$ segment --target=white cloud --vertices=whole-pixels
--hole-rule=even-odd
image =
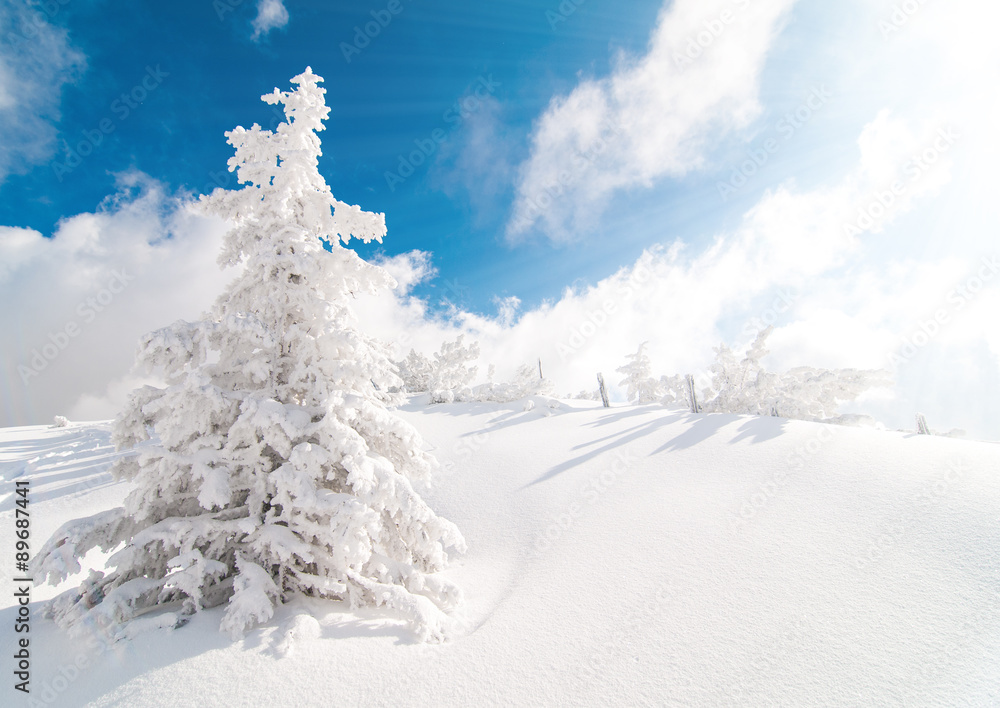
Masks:
[[[409,294],[415,286],[436,276],[437,272],[432,263],[431,253],[416,250],[389,257],[374,257],[373,262],[386,269],[396,282],[396,295],[401,297]]]
[[[0,25],[3,29],[4,40],[0,45],[0,132],[3,136],[0,146],[0,183],[11,173],[23,173],[53,155],[60,112],[61,93],[64,86],[75,81],[86,65],[85,55],[72,46],[66,30],[51,24],[41,11],[24,3],[3,3],[0,7]]]
[[[265,36],[272,30],[285,27],[289,21],[289,14],[282,0],[258,0],[257,9],[257,15],[252,23],[253,30],[252,39],[256,41]]]
[[[516,240],[536,224],[551,239],[564,242],[591,225],[616,190],[648,185],[664,175],[679,176],[702,165],[705,145],[730,131],[744,127],[761,112],[757,97],[760,77],[766,55],[794,0],[677,0],[664,6],[644,57],[618,56],[613,74],[609,78],[584,80],[569,95],[554,98],[534,128],[530,157],[520,168],[517,195],[506,234]]]
[[[220,271],[215,263],[225,225],[197,215],[190,204],[165,194],[158,183],[135,172],[120,177],[120,192],[94,212],[61,220],[52,239],[26,229],[0,228],[0,261],[7,265],[0,274],[0,296],[7,305],[0,310],[1,349],[4,368],[2,399],[3,425],[46,422],[55,414],[78,414],[78,401],[88,401],[87,415],[113,416],[123,397],[101,408],[92,402],[105,398],[108,387],[129,373],[139,335],[180,319],[194,319],[210,306],[232,274]]]
[[[516,321],[521,304],[521,300],[516,296],[510,296],[504,297],[494,296],[493,301],[497,308],[497,318],[498,324],[502,327],[511,327]]]
[[[872,170],[872,155],[909,154],[926,132],[923,127],[880,114],[861,134],[856,167],[829,186],[800,191],[792,182],[768,194],[744,215],[739,225],[699,252],[680,242],[651,247],[638,261],[592,286],[566,290],[558,300],[524,311],[516,297],[495,298],[499,314],[493,318],[453,309],[448,317],[432,315],[427,302],[413,295],[413,287],[436,276],[430,254],[418,251],[377,259],[399,281],[397,292],[358,296],[355,306],[362,329],[388,343],[401,358],[411,347],[428,354],[462,332],[481,342],[481,372],[496,364],[498,381],[512,376],[519,365],[540,359],[561,394],[594,388],[598,371],[614,386],[623,358],[645,339],[658,373],[699,373],[712,359],[712,347],[723,341],[740,347],[754,335],[743,326],[754,319],[776,323],[772,359],[777,368],[801,364],[854,367],[884,367],[898,343],[967,278],[974,264],[960,256],[930,264],[912,258],[883,267],[863,262],[869,248],[881,235],[844,232],[858,205],[889,172]],[[22,303],[0,315],[8,386],[4,400],[7,423],[44,421],[56,413],[88,417],[111,417],[139,379],[128,373],[137,336],[175,320],[196,318],[209,306],[230,276],[214,266],[224,225],[195,216],[189,204],[166,196],[155,182],[134,173],[124,178],[121,192],[97,212],[62,221],[54,240],[23,229],[0,229],[0,256],[10,256],[8,271],[0,277],[0,292],[6,301]],[[1000,344],[1000,331],[981,327],[1000,300],[999,275],[933,342],[943,351]],[[72,321],[82,332],[25,388],[14,366],[26,362]],[[90,322],[83,322],[79,308],[106,287],[116,268],[133,277],[123,295],[112,299]],[[905,424],[912,414],[910,401],[882,403],[881,414],[896,417],[890,424]],[[917,192],[900,210],[922,208],[943,185],[941,177],[934,192]],[[946,426],[954,410],[930,410]],[[912,135],[910,143],[896,143],[898,135]],[[905,366],[901,379],[913,378]]]
[[[0,226],[0,282],[17,270],[24,264],[36,258],[44,249],[45,240],[40,233],[32,229]]]
[[[497,210],[502,198],[507,196],[512,182],[515,168],[513,161],[518,149],[516,137],[503,120],[503,106],[494,96],[487,96],[479,101],[476,110],[469,113],[455,130],[442,144],[431,173],[432,181],[450,196],[461,196],[468,199],[479,222],[483,222]],[[496,213],[495,217],[502,218],[504,214]]]

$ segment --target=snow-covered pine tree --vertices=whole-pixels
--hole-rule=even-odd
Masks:
[[[659,380],[652,377],[651,372],[651,365],[646,350],[648,342],[642,342],[635,353],[627,356],[628,363],[615,370],[625,376],[618,384],[627,387],[627,399],[631,402],[642,404],[658,401],[664,396],[664,391]]]
[[[468,365],[479,358],[479,342],[473,342],[467,346],[464,345],[464,335],[459,335],[454,341],[442,343],[441,350],[433,355],[432,371],[429,387],[432,402],[439,403],[470,399],[472,395],[470,384],[476,373],[478,367]]]
[[[704,402],[703,411],[708,412],[721,412],[751,414],[769,414],[776,391],[777,377],[765,371],[759,361],[767,354],[765,343],[773,328],[770,326],[759,332],[742,359],[738,359],[729,347],[723,344],[716,348],[716,359],[711,367],[713,396]]]
[[[519,367],[515,375],[513,384],[519,393],[518,398],[537,395],[540,396],[548,396],[552,394],[554,390],[554,385],[551,380],[541,376],[541,367],[536,367],[530,363],[526,363]]]
[[[243,270],[201,322],[181,322],[143,337],[138,361],[165,376],[165,388],[147,386],[135,391],[115,424],[114,439],[120,447],[140,450],[115,462],[113,476],[134,483],[123,507],[64,525],[34,558],[35,578],[59,581],[80,570],[79,560],[90,548],[119,549],[108,561],[109,573],[94,572],[80,587],[53,600],[47,612],[63,627],[110,621],[121,626],[149,608],[172,605],[188,613],[229,602],[221,627],[235,636],[272,616],[275,605],[297,594],[349,601],[354,606],[385,606],[403,612],[421,638],[441,638],[448,621],[446,614],[460,599],[460,589],[436,574],[447,563],[449,551],[464,551],[464,539],[453,524],[435,515],[410,484],[428,478],[433,466],[415,429],[385,409],[383,392],[400,383],[382,350],[356,329],[350,294],[392,286],[391,276],[341,245],[353,238],[382,240],[385,217],[336,200],[318,170],[319,132],[328,114],[320,78],[308,70],[291,80],[297,89],[263,95],[264,102],[282,105],[287,120],[274,131],[238,127],[226,135],[236,154],[228,163],[244,187],[203,198],[206,210],[231,221],[219,265],[243,264]]]
[[[402,380],[405,391],[411,393],[425,392],[429,390],[432,372],[432,365],[429,359],[412,348],[406,358],[397,364],[399,375]]]

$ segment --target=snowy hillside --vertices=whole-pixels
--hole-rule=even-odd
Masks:
[[[279,608],[276,617],[235,644],[219,630],[222,608],[202,612],[180,629],[158,629],[155,614],[145,624],[149,631],[116,641],[110,653],[94,653],[87,637],[70,638],[36,614],[31,625],[33,698],[47,705],[358,705],[995,706],[1000,697],[1000,445],[758,417],[678,413],[655,405],[604,409],[590,402],[553,402],[538,397],[529,411],[523,403],[428,405],[414,398],[402,415],[420,431],[443,467],[423,497],[436,512],[458,524],[470,549],[444,573],[466,592],[458,636],[443,645],[417,643],[403,620],[378,610],[353,611],[329,602],[297,601]],[[33,551],[63,522],[119,505],[127,490],[106,473],[114,454],[106,424],[0,429],[0,525],[12,540],[15,479],[30,480]],[[12,599],[13,542],[0,551],[6,586],[0,623],[11,627],[17,612]],[[39,586],[32,591],[33,610],[57,591]],[[4,705],[28,704],[13,692],[8,670]],[[12,657],[15,633],[6,632],[3,655]]]

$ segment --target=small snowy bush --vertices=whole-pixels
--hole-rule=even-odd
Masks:
[[[799,366],[781,374],[766,371],[760,362],[767,353],[766,341],[774,327],[768,327],[760,332],[743,357],[739,360],[730,349],[723,345],[716,349],[717,357],[711,369],[713,375],[711,387],[702,392],[703,411],[766,415],[805,420],[820,420],[833,419],[842,403],[851,401],[870,388],[890,384],[886,371],[847,369],[828,370]]]
[[[742,357],[737,356],[728,346],[721,345],[715,349],[716,357],[710,369],[712,375],[710,384],[697,393],[699,410],[706,413],[715,412],[777,416],[794,419],[835,422],[848,419],[836,416],[839,406],[854,399],[870,388],[891,384],[888,373],[881,370],[838,369],[834,370],[798,367],[783,373],[768,372],[760,362],[768,352],[765,342],[774,328],[768,327],[760,332]],[[690,407],[691,391],[687,380],[681,376],[663,376],[658,380],[663,405]],[[652,390],[647,366],[639,355],[644,352],[641,346],[639,352],[631,357],[632,361],[620,370],[627,370],[628,375],[623,384],[629,382],[631,391]]]
[[[517,371],[513,381],[502,383],[489,383],[478,386],[474,389],[474,398],[479,401],[488,401],[505,403],[523,399],[530,396],[548,396],[552,394],[554,386],[550,380],[540,377],[537,368],[531,364],[523,364]]]

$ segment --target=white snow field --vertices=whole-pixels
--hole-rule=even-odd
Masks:
[[[434,510],[459,525],[470,549],[444,572],[466,592],[457,634],[445,644],[418,644],[402,619],[378,610],[353,611],[337,603],[296,599],[236,644],[218,628],[224,607],[201,612],[182,628],[168,629],[152,614],[102,653],[93,637],[70,638],[36,612],[57,590],[40,586],[32,590],[31,699],[13,690],[14,606],[14,480],[29,479],[33,551],[64,521],[117,506],[127,491],[106,470],[113,456],[107,424],[1,429],[0,561],[7,590],[0,601],[4,659],[3,705],[252,706],[996,706],[1000,705],[1000,445],[761,417],[683,414],[654,405],[607,408],[588,402],[491,403],[429,405],[418,397],[402,410],[443,465],[432,488],[421,492]],[[96,552],[86,559],[92,568],[102,565]]]

